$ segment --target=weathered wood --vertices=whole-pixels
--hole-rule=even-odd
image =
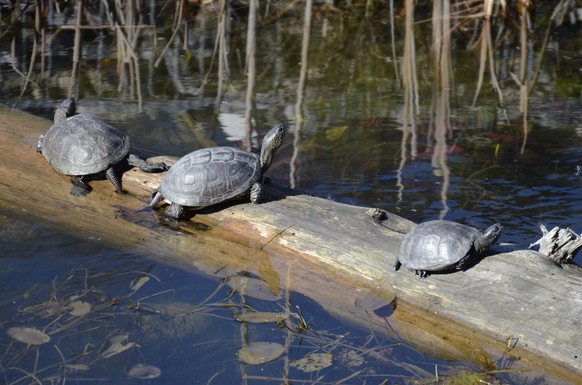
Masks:
[[[549,232],[543,223],[540,227],[543,236],[535,242],[529,245],[529,249],[535,246],[539,246],[539,252],[548,257],[557,263],[564,264],[573,263],[574,258],[582,247],[582,237],[569,228],[561,229],[559,227],[555,227]]]
[[[285,191],[272,186],[268,188],[269,202],[259,205],[243,203],[227,205],[198,214],[176,231],[171,224],[158,223],[158,215],[151,210],[137,211],[147,206],[152,189],[159,185],[160,175],[131,170],[123,175],[123,184],[128,194],[116,194],[108,181],[92,181],[93,193],[83,197],[71,197],[69,178],[56,174],[34,148],[38,135],[50,126],[49,121],[0,107],[0,205],[21,215],[43,220],[83,236],[90,236],[121,247],[142,248],[147,254],[187,268],[192,266],[214,275],[227,275],[245,271],[261,275],[275,295],[286,289],[305,294],[322,304],[331,314],[379,332],[395,331],[417,345],[433,352],[446,352],[451,358],[470,357],[484,365],[487,357],[494,351],[520,357],[520,366],[550,373],[567,381],[576,382],[582,371],[582,275],[576,269],[564,269],[535,251],[517,251],[489,256],[468,271],[451,274],[434,275],[422,280],[407,271],[394,272],[392,265],[404,233],[414,226],[411,222],[391,214],[381,223],[375,223],[366,213],[367,209]],[[390,328],[386,327],[386,319],[355,305],[368,294],[389,300],[394,289],[398,310],[388,320]]]

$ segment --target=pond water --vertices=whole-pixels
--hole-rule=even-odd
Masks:
[[[282,300],[266,294],[258,279],[249,277],[243,293],[238,282],[221,280],[201,273],[154,261],[140,251],[113,249],[95,241],[67,235],[43,224],[26,222],[0,212],[2,252],[0,282],[1,374],[5,384],[30,383],[139,383],[166,384],[193,383],[197,384],[280,383],[285,377],[294,383],[311,383],[319,377],[322,384],[343,383],[402,383],[434,376],[436,369],[443,378],[475,379],[493,379],[470,362],[455,362],[429,357],[395,338],[352,327],[333,318],[321,306],[305,296],[294,292],[285,293]],[[499,361],[509,373],[496,375],[499,379],[512,377],[511,362]],[[261,349],[261,342],[270,344],[266,350]],[[251,354],[259,346],[259,353]]]
[[[499,221],[505,229],[496,251],[526,247],[540,237],[539,225],[567,227],[582,232],[582,100],[580,74],[582,43],[580,21],[555,27],[544,46],[544,9],[540,9],[525,49],[519,47],[519,31],[493,26],[497,39],[493,55],[501,99],[488,72],[479,88],[480,46],[475,37],[485,28],[457,18],[450,49],[435,35],[438,26],[430,18],[432,10],[418,7],[411,51],[408,45],[404,10],[396,12],[393,37],[386,9],[367,19],[359,9],[336,11],[315,6],[306,57],[302,57],[305,31],[301,6],[289,11],[277,3],[272,9],[261,3],[261,17],[256,37],[253,130],[247,129],[247,71],[245,63],[247,19],[238,8],[229,8],[225,18],[225,50],[212,54],[220,28],[218,8],[188,9],[176,34],[170,29],[174,5],[152,1],[141,22],[151,27],[125,30],[126,35],[135,37],[136,45],[124,50],[119,32],[98,28],[84,30],[78,78],[73,77],[74,29],[56,29],[56,25],[75,24],[74,8],[57,14],[51,1],[48,16],[50,45],[29,69],[33,49],[32,10],[25,10],[22,29],[0,37],[1,100],[5,104],[51,119],[58,102],[69,95],[78,98],[79,111],[102,116],[131,136],[133,145],[144,154],[182,155],[207,144],[257,146],[258,139],[277,121],[287,121],[291,132],[268,173],[274,182],[317,196],[352,204],[386,209],[417,222],[441,217],[483,228]],[[153,365],[164,374],[151,382],[176,383],[199,377],[201,383],[238,383],[247,372],[259,383],[278,383],[291,370],[291,377],[308,384],[324,374],[320,383],[333,383],[355,374],[347,383],[402,383],[408,378],[432,378],[435,366],[481,371],[468,361],[453,363],[429,357],[393,339],[378,338],[332,319],[306,297],[293,302],[315,328],[304,335],[273,325],[238,324],[231,315],[244,308],[218,280],[151,261],[147,255],[116,249],[42,225],[19,221],[13,212],[3,213],[2,254],[2,329],[26,320],[37,327],[53,321],[68,327],[55,342],[30,351],[2,334],[4,376],[9,384],[41,377],[46,381],[64,376],[65,365],[89,365],[88,375],[81,366],[66,370],[68,381],[139,379],[129,373],[134,364]],[[263,340],[286,345],[289,361],[250,366],[240,363],[236,353],[243,343],[248,327]],[[96,296],[90,306],[109,305],[82,324],[61,307],[43,319],[47,301],[71,301],[72,296]],[[305,372],[288,365],[311,352],[326,353],[335,345],[354,360],[335,358],[335,365],[317,372]],[[120,345],[137,344],[108,361],[102,356],[112,336],[129,335]],[[281,311],[282,302],[253,302],[258,311]],[[523,377],[497,374],[491,381],[530,383]],[[98,10],[92,8],[92,26],[110,23]],[[217,74],[220,54],[228,64],[223,84]],[[132,291],[132,282],[148,276],[146,286]],[[446,53],[436,62],[433,46]],[[519,88],[519,78],[529,85],[536,81],[532,88]],[[368,349],[361,366],[355,356]],[[290,323],[295,331],[301,318],[292,317]],[[150,312],[164,319],[147,321]],[[86,338],[85,330],[101,330]],[[75,352],[83,359],[67,361]],[[111,303],[112,298],[123,298],[122,303]],[[411,75],[410,59],[417,65]],[[140,58],[134,62],[131,50]]]

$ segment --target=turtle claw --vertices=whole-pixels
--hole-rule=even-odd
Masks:
[[[430,274],[429,272],[421,270],[415,270],[415,274],[418,275],[419,275],[420,279],[426,278],[431,275]]]
[[[45,134],[41,134],[39,137],[39,138],[36,145],[36,153],[41,154],[42,154],[42,150],[44,138]]]
[[[81,177],[76,176],[71,178],[71,182],[73,185],[72,190],[71,188],[70,194],[74,196],[84,196],[88,194],[92,191],[92,188],[87,184],[83,181]]]
[[[262,184],[258,182],[255,182],[251,188],[250,193],[250,198],[253,203],[260,203],[262,202],[264,197]]]

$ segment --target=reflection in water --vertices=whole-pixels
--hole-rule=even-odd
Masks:
[[[447,204],[447,194],[450,183],[450,170],[447,164],[447,139],[452,137],[452,133],[450,121],[450,97],[451,81],[450,76],[452,72],[451,57],[451,46],[450,5],[448,0],[442,0],[433,2],[433,19],[432,49],[435,79],[433,93],[431,115],[434,126],[434,131],[430,126],[427,140],[431,142],[433,136],[435,141],[433,148],[432,163],[435,175],[442,178],[441,194],[442,209],[439,214],[439,219],[443,219],[448,212],[449,208]],[[433,146],[429,142],[428,149]]]
[[[290,163],[290,171],[289,175],[290,187],[295,189],[297,186],[298,171],[297,173],[300,151],[300,145],[299,141],[302,133],[302,128],[304,124],[303,106],[307,84],[307,74],[309,66],[309,50],[311,38],[311,28],[312,16],[313,0],[307,0],[305,6],[303,30],[303,37],[301,45],[301,65],[299,73],[299,80],[297,86],[295,109],[295,128],[293,146],[293,154]]]
[[[405,32],[404,53],[402,67],[402,71],[404,104],[402,118],[403,123],[402,128],[403,133],[402,137],[401,146],[400,164],[398,168],[397,179],[396,184],[398,188],[398,202],[402,201],[404,196],[403,193],[405,187],[402,181],[402,172],[408,158],[408,144],[410,141],[410,156],[414,159],[417,155],[417,146],[416,117],[420,111],[416,67],[414,27],[414,16],[415,2],[412,0],[405,1]]]
[[[579,28],[573,27],[561,33],[568,9],[546,5],[536,8],[536,23],[524,23],[533,10],[494,7],[495,1],[420,3],[407,0],[404,4],[389,2],[392,10],[389,19],[368,9],[368,18],[357,18],[357,14],[315,4],[306,10],[313,13],[313,31],[306,31],[304,9],[292,2],[259,10],[257,21],[255,112],[258,130],[284,118],[297,123],[294,147],[286,146],[287,158],[269,171],[278,183],[288,183],[307,192],[356,204],[384,207],[417,221],[443,216],[479,227],[493,220],[506,221],[506,236],[515,241],[537,237],[538,222],[566,227],[578,221],[569,214],[579,212],[556,190],[537,193],[546,199],[543,210],[535,199],[516,204],[515,191],[559,187],[579,162],[575,158],[580,142],[578,115],[580,109],[576,62],[563,57],[574,57],[580,49]],[[245,65],[248,8],[222,1],[199,10],[198,5],[185,2],[141,2],[131,17],[139,24],[127,49],[115,31],[128,29],[120,22],[130,10],[111,6],[112,21],[104,10],[87,7],[83,27],[79,89],[81,110],[111,119],[131,136],[134,144],[152,152],[180,156],[209,143],[232,144],[217,127],[217,115],[226,112],[245,120],[245,94],[250,92]],[[50,117],[56,103],[65,97],[72,82],[71,63],[78,27],[74,1],[60,11],[38,2],[22,11],[15,9],[10,22],[24,22],[2,36],[0,43],[4,99],[11,104]],[[439,64],[433,46],[450,45],[450,66],[455,78],[445,81],[446,63]],[[131,51],[139,56],[141,79],[132,74]],[[133,81],[142,83],[143,114],[135,91],[129,89]],[[444,121],[448,151],[435,141]],[[448,22],[433,15],[440,7],[450,16]],[[35,11],[42,22],[38,25],[27,24]],[[302,57],[309,46],[309,69]],[[50,36],[50,44],[42,45],[41,36]],[[568,201],[573,202],[580,197],[573,193]],[[402,80],[393,71],[400,67]],[[438,43],[436,32],[446,41]],[[309,73],[310,84],[303,83]]]

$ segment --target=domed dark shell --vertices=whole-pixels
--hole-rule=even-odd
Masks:
[[[452,269],[466,257],[471,256],[471,251],[477,238],[481,236],[480,231],[472,227],[453,222],[441,220],[436,220],[420,224],[407,234],[402,244],[398,258],[399,262],[405,267],[412,270],[421,271],[439,271]]]
[[[92,116],[82,114],[69,117],[64,121],[53,125],[44,136],[42,146],[42,153],[50,164],[56,171],[68,175],[86,175],[98,173],[104,171],[123,160],[129,154],[130,144],[129,138],[102,120]]]
[[[261,178],[261,166],[259,157],[255,154],[231,147],[215,147],[197,150],[184,156],[171,167],[161,184],[160,191],[164,198],[171,202],[184,206],[197,207],[209,206],[238,196],[248,191],[254,183]]]

